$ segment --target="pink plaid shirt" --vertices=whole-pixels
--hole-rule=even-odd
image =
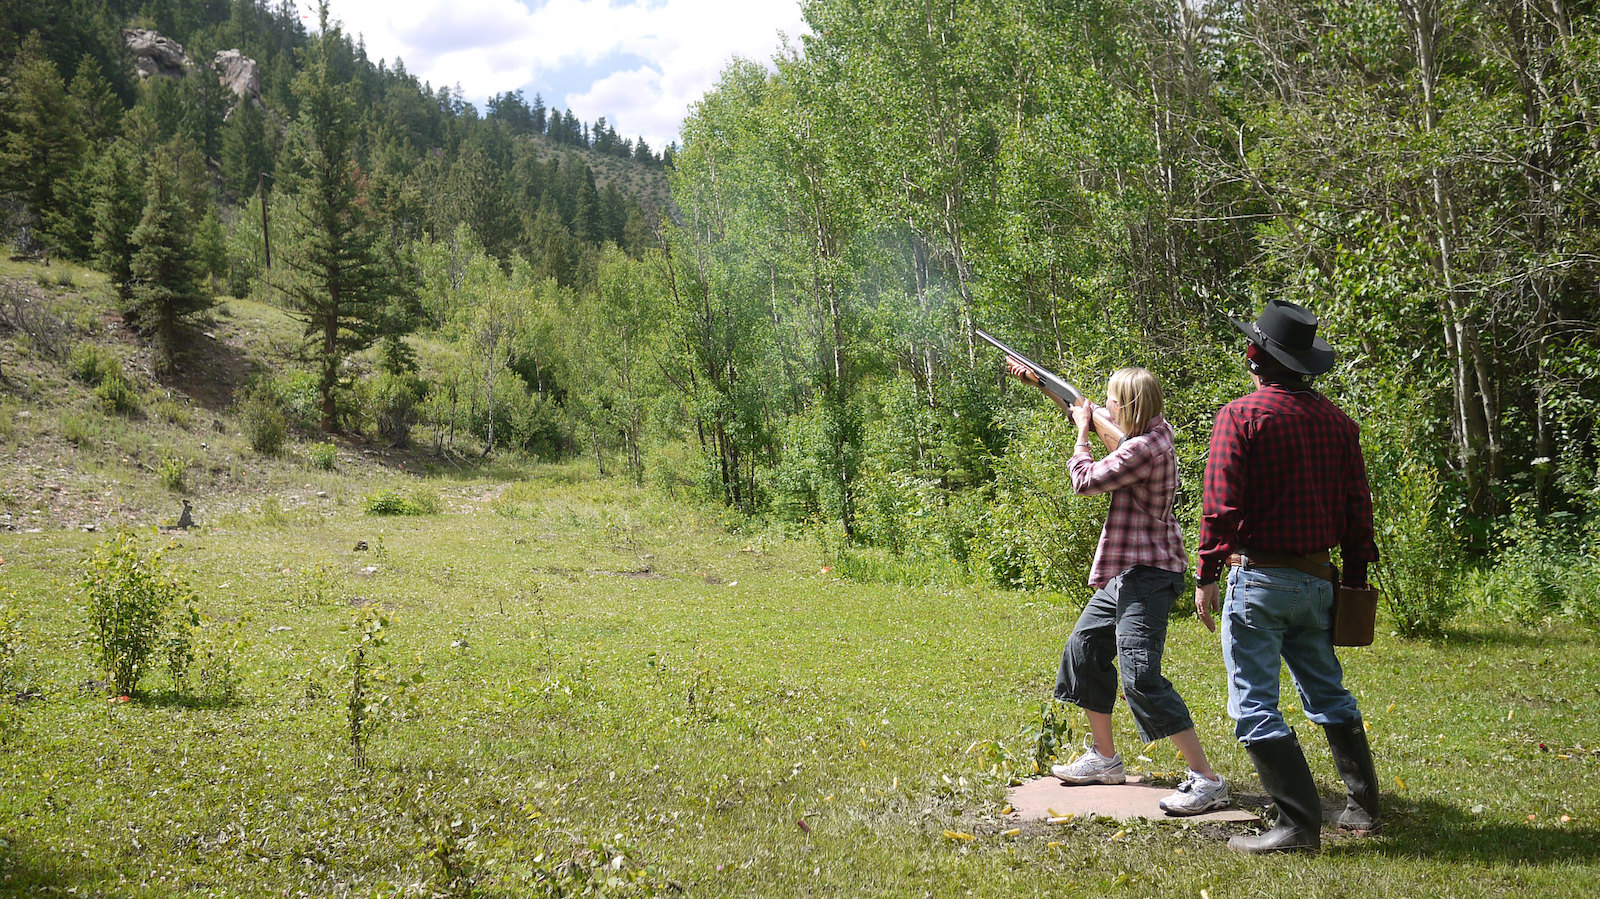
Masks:
[[[1098,588],[1125,571],[1139,564],[1181,573],[1187,569],[1187,556],[1183,545],[1181,529],[1172,511],[1178,483],[1178,471],[1171,426],[1160,415],[1151,420],[1145,433],[1125,439],[1118,448],[1097,462],[1086,448],[1079,447],[1068,463],[1073,489],[1079,495],[1112,494],[1110,508],[1091,569],[1089,585]]]

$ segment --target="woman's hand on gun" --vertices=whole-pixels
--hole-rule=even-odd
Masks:
[[[1072,416],[1080,432],[1080,441],[1085,439],[1085,435],[1094,430],[1093,419],[1094,405],[1085,398],[1072,406],[1071,411]]]
[[[1033,371],[1013,357],[1007,355],[1006,360],[1008,371],[1018,379],[1025,383],[1035,386],[1039,386],[1041,382]]]

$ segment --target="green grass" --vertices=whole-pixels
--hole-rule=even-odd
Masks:
[[[292,433],[289,445],[271,458],[253,451],[230,401],[252,373],[285,370],[300,327],[271,304],[230,298],[208,323],[192,368],[164,383],[154,379],[147,350],[110,327],[109,294],[101,276],[0,265],[0,274],[44,293],[74,340],[94,340],[135,378],[144,412],[133,417],[104,413],[83,383],[20,335],[0,335],[0,896],[519,896],[653,891],[704,896],[1589,895],[1600,887],[1600,639],[1573,626],[1520,630],[1471,619],[1435,643],[1380,640],[1342,656],[1370,724],[1389,828],[1381,837],[1333,840],[1314,858],[1244,859],[1225,850],[1222,829],[1170,823],[1027,825],[1015,836],[1004,814],[1005,789],[1015,771],[996,760],[1029,760],[1066,632],[1077,614],[1073,598],[975,586],[958,563],[829,550],[717,512],[596,478],[587,464],[536,465],[512,456],[447,458],[391,451],[351,436]],[[120,526],[139,526],[152,538],[177,541],[168,555],[199,594],[193,691],[176,693],[160,670],[129,703],[109,703],[94,671],[82,601],[74,592],[91,548]],[[1247,758],[1230,739],[1217,641],[1190,618],[1174,621],[1165,668],[1187,699],[1215,764],[1241,793],[1259,796]],[[393,680],[420,670],[425,680],[393,706],[377,704],[359,770],[351,755],[346,706],[357,615],[387,609],[387,667],[375,681]],[[1332,762],[1314,728],[1300,728],[1325,796],[1335,794]],[[1171,783],[1182,766],[1166,745],[1142,750],[1144,774]],[[368,515],[372,497],[425,500],[424,515]],[[200,527],[156,538],[153,526],[176,520],[182,498]],[[1126,710],[1117,711],[1124,750],[1139,756]],[[336,445],[337,466],[318,466],[312,447]]]
[[[516,482],[462,479],[438,486],[446,499],[438,516],[371,518],[354,501],[275,516],[245,514],[181,536],[171,555],[201,594],[202,644],[233,659],[241,683],[235,699],[174,696],[159,672],[129,704],[80,688],[94,673],[73,584],[98,533],[0,534],[5,591],[27,598],[16,665],[34,698],[14,706],[0,762],[0,893],[11,895],[528,895],[614,876],[624,893],[654,884],[695,895],[1280,895],[1586,895],[1600,885],[1600,799],[1595,795],[1598,645],[1592,632],[1468,627],[1435,644],[1388,639],[1344,654],[1348,678],[1369,719],[1390,829],[1379,838],[1331,840],[1320,857],[1248,859],[1227,852],[1217,829],[1172,823],[1031,826],[1005,837],[1004,777],[971,746],[998,739],[1017,758],[1032,755],[1018,733],[1036,724],[1074,608],[1060,601],[979,587],[842,580],[814,545],[767,534],[730,534],[711,516],[567,467],[536,467]],[[351,764],[344,706],[352,609],[376,602],[393,612],[387,653],[395,672],[426,671],[408,712],[369,736],[367,769]],[[1246,758],[1229,738],[1216,638],[1180,619],[1170,639],[1167,671],[1185,693],[1217,766],[1247,793],[1257,789]],[[1300,727],[1325,795],[1335,792],[1331,762],[1313,727]],[[1148,750],[1147,773],[1169,778],[1181,765],[1165,744]]]

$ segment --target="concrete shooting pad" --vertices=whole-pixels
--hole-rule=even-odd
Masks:
[[[1125,784],[1068,786],[1055,777],[1038,778],[1007,790],[1007,799],[1017,820],[1042,822],[1066,818],[1083,819],[1098,816],[1117,820],[1146,819],[1174,821],[1231,822],[1244,823],[1257,822],[1258,816],[1235,806],[1197,815],[1180,817],[1167,815],[1159,806],[1160,800],[1174,793],[1174,788],[1146,784],[1131,775]]]

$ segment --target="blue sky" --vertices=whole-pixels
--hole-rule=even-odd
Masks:
[[[624,139],[643,136],[656,151],[678,138],[680,123],[691,105],[709,90],[734,55],[769,63],[787,37],[792,44],[806,31],[798,0],[330,0],[330,14],[348,33],[361,35],[371,59],[403,60],[408,71],[436,87],[460,85],[465,99],[482,109],[488,96],[521,88],[530,103],[537,93],[549,108],[571,109],[585,123],[604,116]],[[316,26],[315,0],[299,0],[311,29]]]

